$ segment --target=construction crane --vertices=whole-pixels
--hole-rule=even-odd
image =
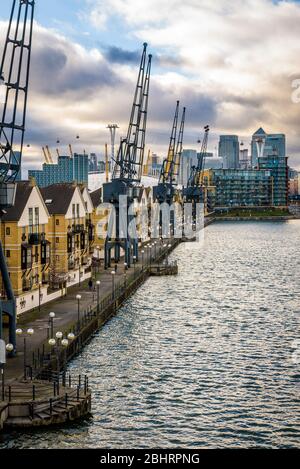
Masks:
[[[16,182],[16,178],[20,170],[24,139],[31,56],[34,10],[35,0],[13,0],[9,23],[0,64],[0,93],[3,97],[3,101],[0,105],[0,219],[7,208],[14,205]],[[0,319],[2,327],[2,311],[9,316],[9,341],[14,347],[14,354],[16,350],[16,302],[8,271],[1,241],[0,242],[0,266],[5,300],[0,302]]]
[[[177,101],[175,111],[167,158],[163,162],[158,185],[153,188],[153,193],[154,201],[160,204],[166,203],[170,206],[173,204],[176,193],[177,180],[179,172],[183,147],[183,141],[186,109],[184,106],[183,110],[179,132],[177,137],[178,128],[179,110],[180,101]],[[175,215],[173,209],[170,214],[170,223],[174,230]],[[162,212],[160,210],[159,224],[161,233],[162,225]]]
[[[204,202],[203,171],[205,167],[205,160],[207,153],[207,147],[210,128],[207,124],[204,128],[204,137],[201,146],[200,152],[197,156],[197,165],[192,165],[187,185],[183,190],[183,197],[185,202],[189,202],[193,204],[192,211],[193,215],[193,219],[195,222],[196,212],[196,204],[198,203]],[[200,143],[200,141],[197,142]]]
[[[109,230],[105,245],[105,269],[111,265],[111,253],[114,248],[114,259],[116,263],[120,261],[121,249],[125,251],[125,261],[129,267],[134,257],[138,261],[138,239],[136,233],[129,233],[128,227],[134,225],[134,215],[129,213],[131,204],[137,199],[142,189],[141,184],[141,179],[143,167],[148,108],[152,55],[149,55],[147,60],[147,44],[144,43],[131,114],[126,138],[122,138],[114,166],[111,182],[103,184],[103,202],[113,204],[115,213],[114,234],[109,223]],[[122,200],[121,196],[125,196],[126,202]]]

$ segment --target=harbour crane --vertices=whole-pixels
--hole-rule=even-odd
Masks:
[[[185,119],[186,109],[184,106],[183,110],[179,132],[177,137],[178,128],[179,110],[180,101],[177,101],[175,111],[167,158],[163,162],[158,185],[153,188],[153,194],[154,200],[160,204],[166,203],[170,206],[173,204],[176,193],[177,180],[180,167],[183,148],[183,140],[185,124]],[[174,211],[171,211],[170,216],[170,221],[174,230],[174,220],[175,216]],[[162,213],[160,210],[160,218],[159,222],[161,231],[162,225]]]
[[[205,165],[205,160],[207,153],[207,147],[210,128],[207,124],[204,128],[204,137],[201,146],[200,152],[197,156],[197,165],[192,165],[187,185],[183,190],[183,197],[185,202],[189,202],[193,204],[193,208],[192,210],[193,216],[193,220],[195,220],[196,214],[196,204],[204,201],[203,172]]]
[[[9,23],[0,64],[0,96],[4,97],[0,105],[0,218],[6,213],[6,209],[14,205],[16,189],[16,178],[20,170],[24,140],[30,68],[35,0],[13,0]],[[0,301],[0,319],[2,331],[2,311],[9,316],[9,341],[14,347],[14,353],[16,349],[16,302],[1,241],[0,242],[0,268],[5,299]]]
[[[137,199],[142,189],[141,185],[141,181],[144,159],[145,142],[148,108],[152,55],[149,55],[147,60],[147,44],[144,43],[132,109],[128,129],[127,136],[121,140],[117,156],[114,162],[114,167],[111,181],[103,185],[103,202],[113,204],[115,217],[114,230],[112,234],[111,222],[109,225],[109,231],[105,243],[105,268],[107,269],[111,264],[111,253],[114,248],[114,259],[116,263],[120,261],[121,249],[125,251],[125,261],[129,267],[133,258],[138,259],[138,239],[136,233],[129,233],[128,227],[134,225],[135,221],[130,209],[135,199]],[[124,200],[121,196],[125,196]]]

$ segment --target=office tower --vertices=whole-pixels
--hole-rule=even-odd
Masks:
[[[251,156],[252,166],[255,167],[258,165],[258,157],[266,157],[272,155],[276,153],[278,157],[286,157],[286,138],[284,134],[267,134],[263,128],[259,128],[252,136],[251,150],[252,158]]]
[[[226,169],[239,169],[239,141],[238,136],[234,135],[221,135],[219,143],[219,157],[223,158],[223,167]]]

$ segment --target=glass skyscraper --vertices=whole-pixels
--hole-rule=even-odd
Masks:
[[[223,160],[223,169],[239,169],[239,155],[240,149],[238,136],[234,135],[221,135],[219,143],[219,155]]]
[[[286,157],[286,138],[284,134],[267,134],[264,129],[260,128],[253,134],[251,146],[252,162],[252,166],[255,167],[258,165],[258,156],[267,157],[275,154],[279,157]],[[262,153],[263,154],[259,155],[259,147]]]
[[[69,156],[59,156],[57,164],[49,164],[43,163],[43,170],[29,170],[28,175],[35,178],[36,182],[39,187],[45,187],[54,184],[72,182],[74,181],[78,183],[88,184],[88,165],[89,167],[88,155],[75,153],[73,159]]]

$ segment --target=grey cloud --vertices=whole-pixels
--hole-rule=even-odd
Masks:
[[[123,64],[126,63],[138,63],[141,54],[140,51],[131,51],[123,49],[119,47],[113,46],[109,46],[105,51],[105,56],[108,61],[115,63]]]

